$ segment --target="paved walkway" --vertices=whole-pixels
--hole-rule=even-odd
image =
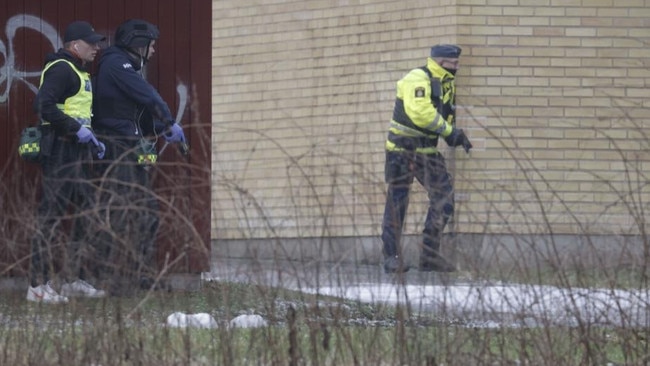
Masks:
[[[214,262],[211,272],[203,275],[204,280],[224,280],[251,283],[335,296],[369,303],[406,304],[415,312],[433,314],[438,317],[477,327],[564,325],[574,326],[578,324],[644,326],[650,325],[650,289],[630,291],[600,288],[575,288],[567,289],[558,287],[475,281],[462,274],[445,275],[412,271],[403,275],[386,275],[379,266],[316,262],[230,259],[219,259]]]

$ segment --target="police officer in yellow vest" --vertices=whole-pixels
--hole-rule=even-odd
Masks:
[[[410,188],[415,178],[427,190],[429,205],[423,232],[423,242],[419,270],[428,271],[450,272],[455,271],[455,266],[443,257],[439,252],[442,233],[454,210],[453,185],[443,157],[438,150],[438,141],[441,136],[450,147],[462,146],[467,153],[473,146],[462,130],[455,127],[455,74],[458,68],[461,48],[455,45],[441,44],[431,48],[431,53],[426,66],[412,70],[397,82],[397,92],[392,121],[391,119],[386,146],[385,180],[388,185],[386,205],[382,225],[382,235],[385,273],[407,272],[409,268],[401,256],[400,242],[403,225],[408,205]]]
[[[92,207],[94,194],[87,163],[96,158],[102,159],[105,149],[103,143],[97,140],[90,126],[92,106],[92,88],[90,76],[86,68],[94,59],[99,49],[99,43],[106,39],[103,35],[96,33],[90,24],[84,21],[75,21],[66,28],[63,47],[53,54],[47,55],[41,77],[40,86],[34,102],[34,109],[39,117],[43,134],[41,145],[42,193],[38,211],[38,229],[32,241],[32,251],[30,275],[30,286],[27,293],[27,300],[48,303],[66,303],[69,296],[101,297],[106,293],[96,289],[85,281],[86,272],[82,263],[82,252],[88,252],[93,233],[85,234],[90,227],[86,210]],[[52,253],[57,253],[60,246],[67,246],[66,269],[64,279],[69,282],[54,286],[50,280],[52,266]],[[61,220],[71,205],[78,216],[74,223],[72,236],[68,242],[65,235],[60,235]]]

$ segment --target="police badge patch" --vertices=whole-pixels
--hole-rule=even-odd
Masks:
[[[423,87],[417,87],[415,90],[415,98],[421,98],[425,97],[425,88]]]

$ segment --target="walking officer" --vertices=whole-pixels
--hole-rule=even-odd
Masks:
[[[87,67],[94,59],[99,49],[99,43],[106,38],[95,32],[91,25],[84,21],[74,21],[65,29],[64,46],[55,53],[47,55],[41,77],[40,87],[34,102],[34,109],[40,120],[42,134],[40,156],[43,175],[41,200],[38,210],[38,228],[32,243],[30,278],[27,300],[48,303],[66,303],[68,296],[102,297],[105,291],[97,290],[85,280],[84,262],[89,259],[90,245],[95,234],[88,220],[89,212],[84,212],[94,206],[94,191],[90,181],[89,162],[96,158],[103,158],[104,144],[97,139],[91,127],[92,96],[92,86]],[[71,240],[65,244],[68,253],[65,265],[65,278],[68,282],[59,287],[50,282],[53,268],[52,260],[60,240],[67,241],[61,234],[62,218],[72,206],[76,216]]]
[[[156,42],[159,37],[159,30],[154,24],[140,19],[130,19],[119,25],[115,32],[114,45],[103,51],[100,58],[96,81],[93,127],[106,144],[106,152],[104,178],[102,186],[102,207],[108,211],[110,230],[101,235],[105,265],[101,271],[113,281],[113,290],[119,292],[124,289],[150,288],[156,275],[155,260],[155,242],[159,226],[158,201],[152,187],[149,169],[157,160],[156,143],[159,137],[169,142],[186,143],[183,131],[171,115],[170,109],[158,92],[145,78],[144,70],[150,58],[154,55]]]
[[[454,212],[454,201],[452,180],[447,170],[444,158],[438,149],[438,140],[442,137],[450,147],[462,146],[467,153],[473,147],[463,130],[455,128],[455,74],[459,67],[460,47],[448,44],[441,44],[432,47],[426,66],[410,70],[397,84],[397,92],[393,114],[386,142],[385,180],[388,185],[386,202],[382,225],[382,234],[384,261],[384,272],[389,273],[399,273],[409,271],[409,266],[402,260],[400,243],[404,221],[409,201],[409,191],[415,178],[427,191],[429,205],[424,226],[422,248],[419,267],[421,271],[455,272],[455,266],[440,254],[440,247],[443,230]]]

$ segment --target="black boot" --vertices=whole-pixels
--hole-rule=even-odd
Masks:
[[[404,273],[409,271],[410,267],[404,263],[401,257],[397,256],[393,256],[391,257],[387,257],[384,261],[384,269],[385,273]]]
[[[420,260],[419,270],[423,272],[454,272],[457,270],[454,264],[453,264],[442,256],[437,251],[435,252],[422,253]]]
[[[141,276],[139,280],[139,286],[141,290],[163,291],[170,292],[172,287],[163,279],[159,279],[157,283],[154,278],[146,276]]]
[[[132,279],[127,276],[115,275],[108,280],[108,287],[110,296],[115,297],[124,297],[122,298],[132,297],[137,294],[137,290],[136,286],[132,283]]]

